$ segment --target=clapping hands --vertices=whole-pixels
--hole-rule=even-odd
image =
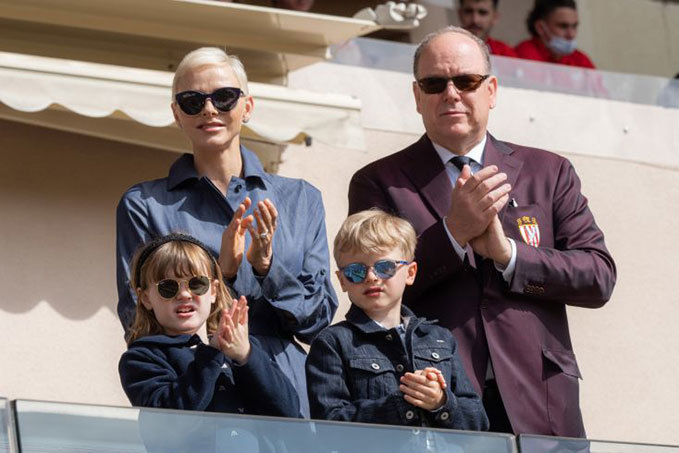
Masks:
[[[238,300],[234,299],[230,309],[223,309],[217,330],[213,336],[210,344],[214,347],[220,350],[228,357],[242,365],[246,363],[249,357],[251,348],[249,339],[248,316],[248,308],[245,296],[241,296]]]
[[[272,201],[268,199],[259,202],[252,215],[244,216],[253,203],[247,196],[244,201],[240,204],[227,228],[223,232],[219,258],[219,263],[226,278],[230,279],[236,276],[244,254],[256,273],[262,276],[267,274],[273,258],[273,238],[277,225],[278,213]],[[246,231],[251,235],[251,241],[248,249],[245,253],[245,235]]]
[[[447,385],[441,371],[433,367],[428,367],[423,370],[417,370],[413,373],[407,372],[400,380],[401,384],[399,388],[404,394],[404,399],[409,403],[415,406],[431,411],[438,409],[446,403],[446,395],[444,391]]]

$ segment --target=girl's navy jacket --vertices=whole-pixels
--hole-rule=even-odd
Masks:
[[[297,392],[277,365],[261,347],[256,338],[250,336],[251,352],[247,363],[241,366],[224,355],[221,351],[203,343],[198,335],[181,335],[177,336],[155,335],[140,338],[131,344],[121,358],[119,364],[119,372],[122,385],[132,405],[136,406],[275,416],[300,417],[300,407]]]
[[[409,318],[404,336],[397,328],[386,329],[378,325],[356,306],[352,305],[345,320],[327,328],[319,334],[312,344],[307,360],[306,368],[309,398],[312,418],[361,422],[474,430],[488,430],[488,421],[482,403],[465,373],[457,351],[457,344],[450,331],[422,318],[418,318],[404,305],[400,314]],[[441,370],[447,384],[445,405],[435,411],[424,410],[407,403],[399,389],[399,380],[402,374],[434,366]]]

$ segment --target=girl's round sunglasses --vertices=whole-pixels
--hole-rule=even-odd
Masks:
[[[210,99],[214,107],[220,111],[227,112],[233,109],[236,105],[240,97],[245,95],[243,91],[239,88],[231,87],[221,87],[211,93],[206,93],[191,90],[178,93],[175,96],[175,100],[180,108],[185,114],[193,116],[199,114],[203,109],[207,100]]]
[[[193,277],[186,279],[165,278],[156,283],[158,294],[163,298],[169,300],[175,298],[179,291],[180,291],[181,283],[185,281],[189,291],[196,296],[204,295],[209,290],[210,284],[210,279],[205,276],[193,276]]]
[[[339,269],[345,277],[348,280],[353,283],[362,283],[367,277],[368,272],[371,268],[376,276],[382,279],[388,279],[394,276],[397,271],[399,266],[410,264],[408,261],[383,259],[375,262],[372,266],[368,266],[362,263],[352,263]]]

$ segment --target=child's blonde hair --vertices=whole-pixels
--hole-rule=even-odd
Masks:
[[[166,278],[171,274],[177,278],[192,276],[205,275],[210,278],[211,282],[216,279],[219,283],[216,289],[216,297],[211,307],[210,313],[206,322],[208,335],[217,331],[221,310],[230,306],[231,296],[222,276],[222,271],[216,260],[198,240],[187,235],[177,234],[172,234],[157,239],[141,247],[135,254],[130,267],[131,273],[131,286],[136,292],[139,300],[141,291],[148,289],[149,285]],[[127,338],[128,345],[141,337],[164,333],[164,328],[157,320],[153,311],[148,309],[138,300],[136,307],[135,316]]]
[[[368,253],[382,253],[397,247],[402,251],[405,260],[410,261],[414,259],[417,237],[413,226],[406,220],[377,209],[372,209],[353,214],[344,221],[334,240],[334,257],[337,263],[341,253],[353,252]]]

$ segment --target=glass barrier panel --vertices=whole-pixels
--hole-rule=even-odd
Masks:
[[[621,442],[616,442],[582,439],[551,437],[546,436],[524,435],[520,435],[518,441],[520,453],[679,453],[679,446],[675,446],[644,444]]]
[[[483,453],[504,452],[511,453],[516,451],[514,437],[509,435],[446,430],[318,421],[240,415],[154,409],[125,408],[30,401],[16,401],[16,417],[22,452],[76,451],[81,452],[192,452],[315,453],[357,453],[365,451],[372,453],[386,452],[390,453],[431,452],[449,453],[476,452]]]
[[[679,79],[670,79],[659,77],[594,70],[499,56],[491,56],[492,72],[498,77],[500,85],[507,87],[556,92],[642,104],[655,105],[670,108],[679,108]],[[333,63],[400,72],[412,74],[413,56],[417,45],[367,38],[357,38],[343,44],[332,47]]]
[[[4,398],[0,398],[0,453],[10,453],[10,408],[8,400]]]

